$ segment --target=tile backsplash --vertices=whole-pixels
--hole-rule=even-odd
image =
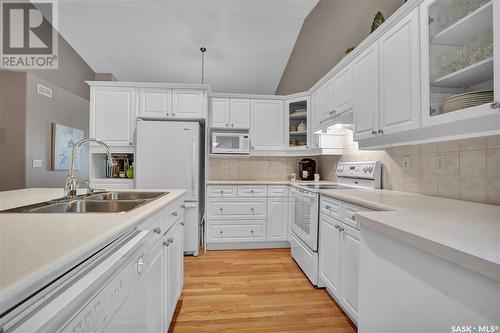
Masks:
[[[500,135],[434,143],[393,147],[377,151],[358,151],[357,143],[353,142],[352,131],[347,131],[344,140],[344,154],[340,156],[319,156],[319,170],[323,179],[335,181],[335,170],[338,161],[357,161],[380,160],[383,164],[383,188],[401,191],[412,192],[463,200],[494,204],[500,204]],[[403,169],[403,160],[409,158],[409,168]]]
[[[326,156],[312,157],[317,161],[317,166],[323,180],[336,181],[335,171],[338,161],[357,161],[380,160],[383,165],[383,188],[401,191],[412,192],[463,200],[500,205],[500,135],[435,143],[394,147],[376,151],[360,151],[356,142],[353,142],[352,131],[346,131],[344,142],[344,154],[340,156]],[[208,179],[217,180],[287,180],[292,172],[298,173],[298,163],[303,157],[262,157],[240,158],[216,158],[211,157],[209,161],[210,174]],[[404,159],[409,159],[409,168],[405,170],[402,166]]]
[[[292,172],[298,173],[298,164],[302,157],[260,157],[238,158],[218,158],[210,157],[209,160],[209,179],[214,180],[288,180]]]

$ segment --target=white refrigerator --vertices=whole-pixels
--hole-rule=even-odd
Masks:
[[[200,202],[200,190],[203,179],[202,168],[202,137],[200,123],[194,122],[156,121],[138,120],[137,125],[135,168],[135,180],[136,188],[163,189],[187,189],[188,193],[185,198],[185,209],[184,218],[185,222],[184,239],[184,253],[198,255],[200,239],[200,221],[202,206]]]

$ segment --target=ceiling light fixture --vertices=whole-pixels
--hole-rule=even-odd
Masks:
[[[205,52],[208,50],[204,47],[202,47],[200,48],[201,54],[201,83],[204,84],[204,78],[205,72],[204,74],[205,68]]]

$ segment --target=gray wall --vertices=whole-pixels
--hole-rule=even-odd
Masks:
[[[296,93],[310,89],[313,85],[340,61],[346,48],[359,44],[369,34],[373,18],[379,9],[386,18],[403,4],[404,0],[321,0],[306,18],[296,42],[275,94],[282,95]]]
[[[89,100],[90,90],[88,86],[84,81],[92,81],[95,77],[94,71],[66,41],[63,37],[59,35],[58,43],[59,61],[57,70],[30,70],[30,72],[52,84],[62,88],[75,95],[85,99]]]
[[[26,83],[27,88],[26,93],[27,97],[26,112],[26,187],[63,187],[68,171],[51,171],[51,127],[52,123],[56,123],[84,130],[87,138],[89,131],[89,101],[40,78],[32,73],[28,73]],[[37,93],[37,83],[42,84],[53,89],[53,98],[48,98]],[[77,172],[78,180],[83,180],[88,179],[88,162],[85,158],[85,165],[83,170]],[[39,159],[43,160],[43,168],[32,168],[32,159]]]
[[[26,73],[0,71],[0,191],[22,188],[25,186],[25,169],[26,125],[25,107],[26,105]]]
[[[89,114],[89,100],[90,90],[85,81],[95,79],[95,73],[88,65],[63,38],[59,35],[59,68],[55,70],[31,70],[27,72],[0,72],[0,105],[1,109],[0,138],[0,190],[7,190],[28,187],[63,187],[67,171],[51,171],[51,126],[53,122],[72,127],[83,129],[88,138]],[[54,90],[52,98],[45,97],[37,93],[37,86],[38,82]],[[80,180],[88,178],[88,162],[85,160],[85,169],[77,173]],[[32,168],[32,159],[41,159],[43,163],[43,168]]]

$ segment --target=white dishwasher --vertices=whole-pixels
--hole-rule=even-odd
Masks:
[[[18,333],[39,332],[126,332],[124,326],[135,332],[161,332],[161,328],[148,327],[148,317],[142,314],[147,310],[148,294],[141,289],[153,281],[148,280],[148,276],[161,276],[161,274],[147,274],[152,270],[161,268],[161,242],[154,246],[148,244],[148,232],[135,230],[122,237],[66,275],[55,282],[40,295],[35,295],[28,305],[19,306],[20,310],[15,308],[2,324],[2,332],[13,332]],[[130,308],[137,309],[141,308],[143,312],[131,316]],[[155,311],[162,311],[160,298],[160,308]],[[156,294],[161,297],[161,293],[156,290]],[[157,261],[160,265],[154,265]]]

